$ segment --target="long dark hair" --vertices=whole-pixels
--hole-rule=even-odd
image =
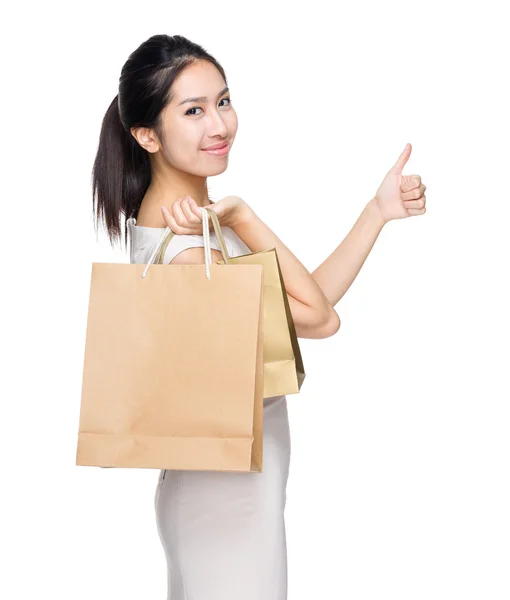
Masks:
[[[189,65],[199,60],[207,60],[216,66],[227,84],[227,80],[223,68],[204,48],[180,35],[171,36],[162,34],[152,36],[131,53],[121,70],[118,92],[108,108],[102,122],[98,148],[92,171],[93,210],[96,220],[96,233],[98,223],[103,220],[111,245],[121,238],[121,215],[124,214],[126,219],[137,216],[143,197],[151,181],[151,166],[148,152],[140,146],[129,130],[133,127],[145,127],[153,129],[162,140],[161,112],[172,99],[172,86],[178,75]],[[127,249],[127,229],[124,225],[124,242]]]

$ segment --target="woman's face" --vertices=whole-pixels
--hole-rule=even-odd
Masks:
[[[236,113],[230,101],[230,94],[226,88],[225,81],[214,65],[208,61],[202,60],[185,69],[174,82],[172,99],[162,112],[162,123],[163,135],[159,149],[165,162],[169,163],[173,168],[195,175],[205,177],[216,175],[226,170],[230,151],[237,131],[238,122]],[[203,150],[209,146],[227,143],[227,152],[216,154]]]

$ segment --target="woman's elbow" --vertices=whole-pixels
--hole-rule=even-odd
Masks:
[[[337,312],[332,308],[324,322],[320,328],[321,338],[326,338],[330,337],[334,335],[338,332],[341,323],[340,318]]]
[[[340,327],[340,320],[339,316],[333,308],[325,316],[314,323],[307,322],[306,325],[300,325],[296,324],[296,334],[298,338],[315,339],[322,339],[330,337],[337,333]]]

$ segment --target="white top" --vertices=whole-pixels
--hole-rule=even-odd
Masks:
[[[156,228],[136,225],[136,219],[132,217],[126,221],[130,242],[130,262],[136,264],[146,264],[162,237],[166,228]],[[162,263],[167,264],[178,254],[189,247],[204,247],[203,235],[195,234],[174,234],[167,246]],[[221,226],[222,231],[229,256],[233,257],[251,253],[250,249],[230,227]],[[213,230],[210,234],[211,248],[221,251],[216,234]]]

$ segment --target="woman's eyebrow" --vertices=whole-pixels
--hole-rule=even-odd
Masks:
[[[207,102],[208,98],[204,96],[200,97],[196,97],[188,98],[179,103],[177,106],[179,106],[185,103],[196,102]],[[217,98],[229,91],[228,85],[227,87],[226,87],[218,93]]]

